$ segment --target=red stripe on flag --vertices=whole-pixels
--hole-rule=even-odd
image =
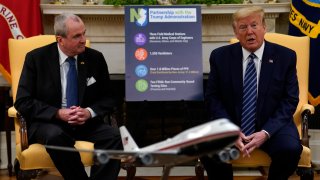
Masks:
[[[0,60],[0,71],[5,79],[11,84],[10,66],[9,62],[8,47],[8,39],[13,38],[18,39],[37,35],[42,34],[43,30],[42,29],[41,13],[40,6],[40,0],[28,0],[20,1],[4,0],[0,0],[0,55],[1,53]]]

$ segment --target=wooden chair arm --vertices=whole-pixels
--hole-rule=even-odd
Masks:
[[[28,143],[27,128],[26,120],[23,117],[18,111],[17,113],[17,117],[20,124],[20,130],[19,128],[20,134],[21,150],[22,151],[28,148]]]
[[[302,145],[307,146],[305,147],[309,147],[309,140],[308,127],[308,123],[310,116],[310,115],[314,113],[314,106],[313,106],[309,104],[304,104],[306,105],[303,105],[301,109],[302,125],[302,132],[301,130],[302,134],[302,138],[301,141]]]
[[[19,143],[19,140],[17,138],[20,138],[21,151],[22,151],[28,148],[28,143],[27,128],[25,119],[22,116],[15,108],[14,106],[13,106],[8,109],[8,116],[14,119],[16,135],[16,141]],[[19,131],[19,133],[16,132]],[[21,137],[18,137],[19,136]]]

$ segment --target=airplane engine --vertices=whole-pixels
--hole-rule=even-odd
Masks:
[[[230,148],[230,150],[228,150],[229,155],[232,161],[233,160],[238,159],[240,155],[239,150],[235,148]]]
[[[93,159],[94,157],[94,162],[98,163],[99,164],[106,164],[108,163],[110,159],[108,154],[105,152],[96,152],[95,154],[94,152],[94,156]]]
[[[239,150],[235,148],[227,148],[227,149],[220,151],[218,154],[219,159],[223,162],[229,162],[227,161],[238,159],[240,155]]]
[[[154,163],[154,159],[153,155],[149,154],[143,154],[139,155],[139,158],[141,162],[145,165],[150,165]]]
[[[225,150],[220,151],[218,154],[217,154],[221,162],[228,162],[230,159],[230,157],[227,151]]]

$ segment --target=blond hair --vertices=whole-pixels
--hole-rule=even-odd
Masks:
[[[248,6],[250,7],[245,7],[238,10],[234,13],[232,17],[233,17],[233,27],[236,27],[236,24],[239,20],[254,14],[258,14],[261,17],[263,25],[265,25],[265,20],[264,13],[265,15],[263,8],[262,8],[259,6]]]

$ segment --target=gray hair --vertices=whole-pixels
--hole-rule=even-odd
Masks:
[[[68,13],[64,13],[55,17],[54,26],[54,32],[56,36],[59,36],[66,37],[68,32],[68,27],[66,25],[66,21],[70,19],[73,21],[78,22],[82,22],[81,18],[78,16],[74,14]]]

